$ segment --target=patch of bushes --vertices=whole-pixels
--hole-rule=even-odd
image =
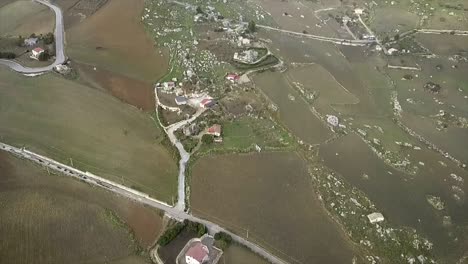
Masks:
[[[217,232],[214,237],[216,246],[222,250],[224,250],[228,248],[232,242],[232,238],[230,235],[223,232]]]
[[[200,223],[194,222],[188,220],[184,220],[184,222],[178,222],[171,227],[165,230],[164,234],[162,234],[158,240],[158,244],[161,246],[165,246],[167,245],[173,240],[186,228],[187,228],[187,230],[195,233],[200,237],[207,233],[207,229],[206,226]]]
[[[12,52],[0,52],[0,58],[5,59],[12,59],[16,58],[16,54]]]
[[[196,233],[200,237],[207,233],[207,229],[206,226],[200,223],[190,221],[186,219],[185,221],[184,219],[184,224],[188,230]]]
[[[164,234],[162,234],[158,240],[158,244],[161,246],[164,246],[168,244],[173,240],[182,232],[185,227],[184,223],[177,222],[177,223],[170,228],[165,230]]]
[[[203,144],[210,145],[214,142],[214,137],[212,135],[206,134],[202,136],[202,140]]]

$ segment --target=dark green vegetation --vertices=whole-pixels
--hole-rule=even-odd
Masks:
[[[225,250],[231,245],[232,241],[232,237],[229,235],[223,232],[218,232],[220,233],[216,233],[214,237],[216,247],[217,247],[224,251]]]
[[[165,246],[172,242],[182,231],[187,230],[187,232],[196,234],[199,238],[207,232],[206,227],[202,224],[194,222],[188,220],[184,220],[184,222],[176,222],[170,225],[160,237],[158,240],[158,244],[161,246]]]
[[[64,176],[56,175],[49,175],[46,170],[4,152],[0,152],[0,171],[2,176],[0,180],[0,235],[2,239],[0,243],[0,263],[45,263],[117,263],[121,261],[142,264],[148,259],[145,250],[154,240],[160,230],[161,220],[156,212],[138,205],[128,200]]]
[[[0,58],[3,59],[14,59],[16,56],[16,54],[12,52],[0,52]]]

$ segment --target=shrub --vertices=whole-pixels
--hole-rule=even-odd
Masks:
[[[54,34],[50,32],[46,34],[43,38],[43,40],[46,45],[52,44],[54,41],[55,40],[54,35]]]
[[[186,226],[182,223],[177,222],[174,226],[173,226],[165,231],[163,235],[162,234],[158,240],[158,244],[161,246],[164,246],[168,244],[177,237],[180,233],[185,227]]]
[[[12,52],[0,52],[0,58],[5,59],[12,59],[16,58],[16,54]]]
[[[232,242],[232,238],[230,235],[223,232],[219,232],[215,234],[214,239],[216,240],[216,244],[220,249],[225,250]]]
[[[248,31],[252,33],[255,32],[256,32],[256,25],[255,21],[251,20],[248,25]]]
[[[203,134],[202,141],[203,143],[209,145],[213,143],[214,141],[214,137],[211,135],[205,134],[204,136]]]

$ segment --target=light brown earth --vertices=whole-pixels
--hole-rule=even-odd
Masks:
[[[146,33],[141,20],[141,14],[144,7],[144,0],[111,0],[90,17],[79,23],[74,24],[67,32],[67,51],[70,58],[76,61],[94,65],[98,68],[103,68],[107,70],[141,80],[150,82],[155,81],[161,77],[167,72],[168,62],[168,55],[161,49],[156,49],[153,41]]]
[[[191,206],[193,214],[205,217],[226,227],[260,244],[291,263],[350,263],[353,256],[353,252],[346,237],[336,223],[330,219],[314,192],[310,177],[302,160],[296,153],[269,153],[238,155],[233,154],[205,157],[196,162],[192,168],[191,181]]]

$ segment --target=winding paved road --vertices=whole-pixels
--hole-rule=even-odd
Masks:
[[[187,219],[191,221],[202,223],[206,226],[210,234],[214,234],[221,231],[231,235],[233,240],[245,246],[274,264],[287,264],[287,263],[260,246],[253,243],[246,239],[235,234],[230,231],[223,228],[216,224],[204,219],[192,215],[181,210],[177,207],[172,207],[166,203],[157,200],[144,193],[132,189],[122,185],[103,178],[88,172],[84,172],[46,157],[27,150],[14,147],[0,142],[0,149],[13,154],[18,157],[26,159],[52,170],[56,171],[64,175],[72,177],[105,189],[144,204],[163,211],[169,216],[179,220],[183,220]]]
[[[55,34],[56,57],[55,61],[50,65],[42,67],[27,67],[22,65],[15,61],[10,60],[0,59],[0,64],[10,67],[13,70],[21,73],[30,74],[47,72],[52,70],[54,66],[65,63],[66,58],[64,48],[64,32],[63,17],[62,12],[60,8],[50,3],[43,0],[33,0],[39,3],[47,6],[52,9],[55,13],[55,29],[54,36]]]

